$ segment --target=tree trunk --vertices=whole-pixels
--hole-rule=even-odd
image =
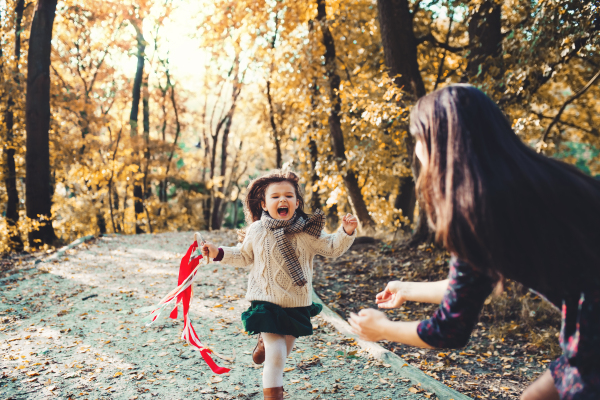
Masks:
[[[378,13],[385,60],[390,76],[394,78],[394,83],[401,88],[415,101],[426,94],[424,83],[419,68],[417,42],[413,27],[413,17],[408,0],[378,0]],[[404,215],[410,218],[412,223],[417,196],[415,189],[415,183],[418,177],[418,168],[413,161],[414,141],[411,135],[407,134],[405,141],[408,159],[404,161],[411,167],[413,174],[412,179],[408,177],[400,179],[399,188],[399,194],[394,205],[403,211]],[[430,236],[426,218],[419,217],[411,242],[417,245],[417,241]],[[419,216],[424,215],[423,209],[419,209]]]
[[[469,46],[468,61],[465,75],[469,81],[474,79],[481,75],[485,75],[488,69],[487,59],[490,57],[495,57],[499,55],[501,51],[502,36],[501,29],[501,5],[492,0],[487,0],[476,7],[470,19],[468,28],[469,40]]]
[[[141,202],[147,218],[148,232],[153,233],[151,222],[150,214],[146,206],[145,200],[151,196],[151,190],[148,181],[148,174],[150,166],[150,149],[149,144],[150,140],[149,101],[148,80],[149,76],[146,74],[142,84],[142,94],[143,116],[143,128],[144,150],[144,158],[143,162],[140,162],[140,167],[143,163],[144,165],[142,185],[143,193],[143,197]]]
[[[310,124],[311,134],[310,133],[309,147],[311,171],[310,185],[311,189],[310,206],[311,212],[314,212],[322,207],[319,193],[317,187],[317,183],[319,178],[317,172],[318,155],[319,155],[314,133],[319,128],[320,124],[317,118],[313,117]],[[312,83],[310,100],[312,115],[317,115],[319,88],[317,78],[314,76]],[[309,29],[312,29],[313,24],[311,24]]]
[[[269,78],[266,84],[266,93],[268,102],[269,110],[269,118],[273,136],[275,146],[276,154],[276,168],[280,169],[282,166],[282,155],[280,138],[275,121],[275,113],[272,102],[271,90],[271,83]]]
[[[132,96],[132,104],[130,116],[130,133],[131,137],[137,136],[138,130],[138,122],[139,106],[141,94],[141,89],[144,71],[145,51],[146,43],[144,39],[141,25],[141,21],[132,21],[132,24],[136,30],[137,46],[137,67],[133,85]],[[143,199],[144,193],[140,182],[136,179],[134,182],[133,197],[134,195],[134,210],[136,217],[135,228],[136,234],[145,233],[139,221],[144,212]],[[138,164],[141,171],[141,160],[136,156]]]
[[[161,130],[163,143],[166,143],[166,133],[168,114],[167,116],[166,101],[166,96],[169,89],[167,80],[167,84],[165,88],[160,87],[162,94],[162,100],[161,105],[163,116],[163,121]],[[159,201],[162,203],[167,203],[166,187],[167,189],[167,179],[165,173],[165,178],[159,182],[158,193]],[[162,205],[157,209],[157,215],[160,216],[162,211]]]
[[[382,42],[384,51],[385,62],[390,74],[396,84],[416,100],[426,94],[425,88],[418,65],[417,41],[413,30],[413,19],[408,0],[378,0],[378,12]]]
[[[161,183],[161,193],[162,199],[160,200],[167,203],[168,197],[167,199],[168,176],[171,164],[180,135],[181,127],[175,94],[174,89],[174,84],[171,82],[168,68],[166,71],[167,85],[167,90],[170,90],[170,98],[172,106],[174,111],[175,121],[175,137],[173,143],[173,147],[169,155],[166,166],[165,173],[165,179]],[[164,129],[163,131],[163,140],[167,140],[164,134]],[[158,215],[160,215],[162,207],[159,210]],[[165,122],[166,120],[166,107],[165,109]]]
[[[18,252],[23,251],[23,242],[19,233],[17,225],[19,218],[19,200],[16,179],[15,148],[12,142],[14,135],[13,131],[14,125],[14,114],[12,108],[15,104],[11,93],[9,93],[7,100],[7,106],[5,111],[6,141],[4,148],[6,166],[5,177],[5,183],[7,195],[6,220],[9,228],[9,240],[11,249]],[[15,42],[14,55],[16,62],[14,74],[14,84],[18,86],[19,82],[18,78],[21,43],[20,39],[21,29],[21,25],[24,7],[24,0],[18,0],[15,9]]]
[[[55,15],[57,0],[39,0],[32,21],[29,41],[26,104],[26,202],[27,216],[33,220],[43,221],[39,229],[29,233],[29,242],[31,247],[38,247],[41,243],[48,244],[54,244],[56,236],[52,226],[51,213],[51,202],[52,196],[51,183],[49,141],[50,115],[50,61],[52,32]]]
[[[311,167],[311,177],[310,181],[311,183],[310,188],[311,186],[310,208],[313,213],[317,210],[321,208],[321,202],[317,186],[318,179],[318,175],[316,171],[316,167],[318,160],[318,148],[315,140],[311,139],[309,142],[309,146]]]
[[[353,169],[348,165],[348,161],[345,154],[345,147],[343,134],[340,121],[341,101],[339,94],[340,78],[337,72],[336,61],[336,52],[334,40],[329,28],[327,20],[325,0],[317,0],[318,13],[317,14],[317,20],[321,25],[323,44],[325,48],[325,64],[326,74],[329,84],[329,96],[331,105],[331,112],[328,120],[334,153],[339,171],[342,175],[347,190],[350,203],[362,227],[366,229],[373,229],[375,224],[368,211],[358,183],[358,178]]]
[[[99,203],[100,203],[100,205],[97,210],[96,216],[97,220],[97,224],[99,231],[100,235],[104,235],[107,233],[106,222],[106,221],[103,210],[104,205],[104,201],[102,198]]]
[[[280,169],[282,166],[282,155],[280,137],[275,121],[275,111],[273,105],[271,93],[271,77],[274,65],[273,59],[272,59],[268,78],[266,84],[266,93],[268,102],[269,110],[270,122],[275,146],[276,152],[276,168]],[[272,57],[274,57],[274,53],[277,36],[279,27],[277,14],[275,11],[275,15],[274,22],[275,28],[273,36],[271,43]]]
[[[404,217],[408,218],[410,225],[404,227],[406,231],[414,221],[414,211],[416,204],[416,200],[415,185],[412,174],[411,176],[406,176],[400,177],[399,188],[399,192],[394,202],[394,208],[402,211]]]
[[[224,182],[227,164],[226,166],[228,151],[228,137],[230,133],[232,123],[234,114],[235,114],[236,104],[234,103],[231,109],[227,122],[224,127],[221,145],[221,159],[220,174],[223,179],[223,183],[219,191],[222,195],[215,196],[213,206],[211,229],[220,229],[222,224],[223,214],[222,204],[224,199],[223,196],[226,195],[225,188],[225,182]]]

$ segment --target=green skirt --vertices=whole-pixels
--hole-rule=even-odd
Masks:
[[[313,334],[312,324],[310,318],[320,314],[323,305],[314,303],[310,306],[290,308],[285,308],[269,302],[263,301],[252,301],[250,306],[241,316],[245,331],[252,335],[263,332],[284,335],[291,335],[295,337],[308,336]]]

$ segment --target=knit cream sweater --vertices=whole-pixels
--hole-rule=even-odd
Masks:
[[[250,266],[248,285],[246,299],[250,301],[265,301],[273,303],[285,308],[310,306],[312,302],[312,291],[313,259],[315,255],[333,258],[337,258],[347,251],[352,244],[356,236],[356,228],[352,235],[347,235],[341,227],[335,234],[322,233],[319,239],[306,233],[286,234],[287,238],[295,250],[304,275],[309,283],[301,287],[295,285],[282,255],[277,246],[273,232],[265,228],[260,220],[251,224],[248,228],[243,243],[235,247],[222,247],[224,254],[222,263],[240,267]]]

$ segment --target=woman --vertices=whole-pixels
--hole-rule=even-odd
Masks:
[[[377,298],[380,308],[395,308],[407,300],[442,304],[431,319],[419,322],[391,322],[381,311],[365,310],[351,316],[349,323],[363,339],[375,341],[384,339],[421,347],[462,347],[467,343],[485,299],[504,278],[513,279],[539,293],[562,311],[561,346],[564,354],[550,364],[550,368],[522,394],[522,399],[600,400],[600,183],[567,164],[538,154],[522,143],[512,130],[509,122],[495,103],[479,90],[469,85],[452,85],[421,98],[412,111],[410,131],[416,140],[415,152],[423,168],[416,186],[421,194],[430,224],[435,231],[437,241],[445,246],[452,255],[449,279],[441,282],[419,283],[391,282]]]

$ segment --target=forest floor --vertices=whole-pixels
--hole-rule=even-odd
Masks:
[[[402,357],[405,361],[454,389],[472,398],[497,399],[518,399],[525,388],[547,368],[549,362],[559,355],[558,334],[560,327],[560,314],[548,303],[514,283],[509,282],[503,295],[488,298],[469,343],[465,348],[457,350],[437,349],[431,350],[414,348],[385,341],[381,343],[384,347]],[[350,312],[356,312],[363,308],[377,308],[374,297],[392,280],[417,281],[431,281],[447,279],[449,254],[430,245],[422,245],[415,249],[406,247],[401,240],[394,243],[378,241],[370,244],[354,244],[351,250],[337,260],[317,258],[315,268],[314,288],[321,300],[344,318],[348,318]],[[390,318],[396,320],[420,320],[430,317],[438,306],[407,302],[401,309],[385,311]]]
[[[182,321],[164,318],[147,327],[136,309],[155,304],[176,285],[180,259],[192,240],[192,233],[166,233],[154,235],[117,236],[102,237],[67,251],[64,256],[49,262],[33,265],[31,256],[18,262],[5,260],[0,266],[0,399],[43,399],[50,398],[73,399],[136,399],[149,398],[172,399],[262,399],[261,366],[253,365],[250,355],[256,340],[242,332],[240,313],[250,305],[244,298],[247,279],[246,270],[218,264],[208,265],[195,284],[195,293],[190,314],[200,338],[206,346],[235,360],[230,364],[215,357],[217,364],[232,368],[227,375],[214,375],[196,352],[180,339]],[[287,362],[284,383],[288,399],[436,399],[435,394],[429,393],[396,376],[390,366],[372,358],[321,318],[313,319],[316,335],[299,339]],[[208,239],[220,245],[232,245],[235,241],[235,232],[225,231],[207,234]]]

